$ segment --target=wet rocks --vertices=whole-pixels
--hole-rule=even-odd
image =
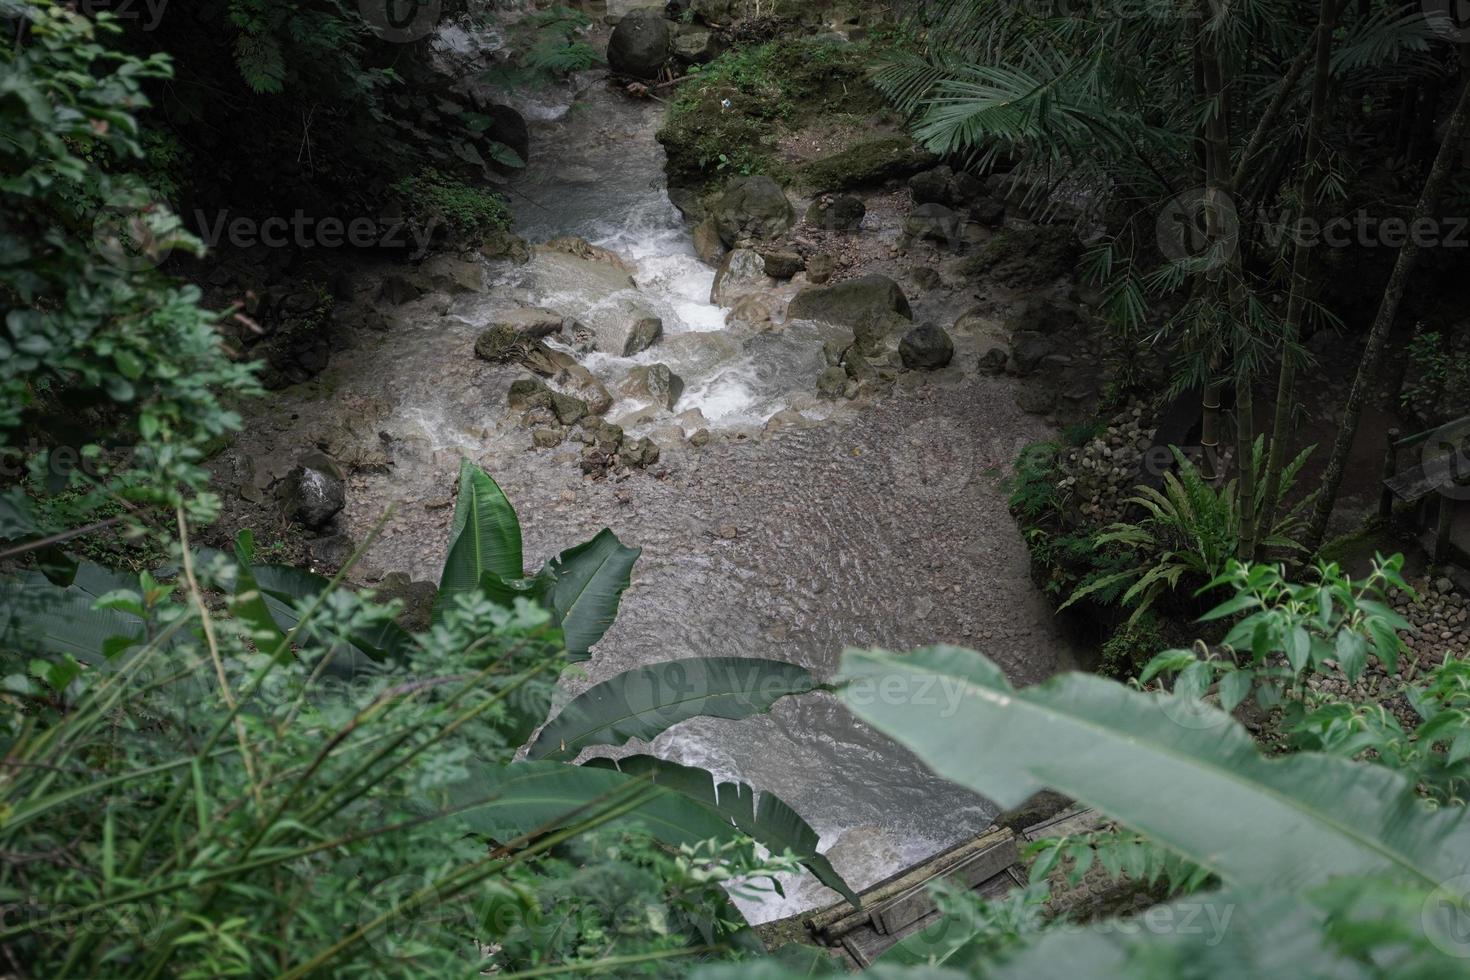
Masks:
[[[301,458],[296,467],[286,477],[283,492],[286,511],[292,518],[308,528],[319,530],[326,526],[345,506],[345,477],[335,461],[321,453],[311,453]]]
[[[566,367],[554,376],[554,381],[560,386],[586,403],[590,415],[602,415],[612,407],[613,399],[605,385],[583,365],[574,363]]]
[[[781,250],[783,251],[764,251],[760,253],[764,263],[764,274],[776,280],[789,280],[805,269],[805,261],[799,253]]]
[[[890,278],[880,275],[870,275],[857,279],[849,280],[827,287],[805,289],[791,301],[788,313],[789,318],[811,320],[855,328],[870,322],[876,317],[889,313],[911,320],[912,312],[907,299],[899,285]]]
[[[917,206],[904,221],[904,234],[912,240],[931,241],[951,247],[958,247],[962,225],[961,216],[946,206],[934,202]]]
[[[521,379],[511,383],[508,394],[508,405],[511,411],[524,412],[540,408],[550,408],[552,391],[546,384],[538,379]]]
[[[792,228],[795,223],[794,209],[779,185],[768,175],[735,178],[712,205],[711,215],[721,240],[725,245],[733,247],[744,241],[775,238]]]
[[[715,278],[711,293],[711,303],[722,306],[731,306],[742,296],[765,289],[771,285],[764,258],[754,250],[737,248],[726,255]]]
[[[402,305],[417,299],[424,294],[424,290],[419,287],[400,274],[392,274],[385,278],[379,290],[378,299],[382,302],[395,306]]]
[[[684,381],[665,364],[660,363],[636,368],[628,375],[627,390],[629,394],[649,401],[663,408],[672,410],[682,395],[685,387]]]
[[[934,371],[947,367],[954,358],[954,343],[945,330],[931,323],[924,323],[910,330],[900,342],[899,351],[904,366],[912,370]]]
[[[644,317],[635,322],[622,351],[624,357],[631,357],[650,348],[663,336],[664,328],[662,320],[657,317]]]
[[[715,266],[719,264],[727,249],[720,235],[717,224],[712,217],[705,217],[696,224],[691,233],[696,254],[705,264]]]
[[[834,399],[841,397],[849,380],[846,372],[842,367],[834,366],[829,366],[819,375],[816,386],[817,393],[823,398]]]
[[[613,267],[621,272],[631,274],[633,269],[620,255],[608,249],[593,245],[583,238],[576,236],[563,236],[547,241],[544,245],[538,246],[539,250],[549,252],[559,252],[590,261],[599,262]]]
[[[981,374],[992,375],[1004,374],[1009,356],[1006,350],[997,347],[991,349],[979,359],[978,369]]]
[[[833,256],[823,253],[810,256],[807,260],[807,273],[809,281],[815,285],[823,285],[830,281],[835,272],[836,266],[836,261]]]
[[[645,468],[658,462],[661,456],[661,448],[649,438],[645,437],[630,442],[625,440],[618,453],[619,460],[623,465],[635,468]]]
[[[561,430],[549,428],[538,428],[532,432],[533,446],[538,449],[550,449],[561,445],[564,439],[564,434]]]
[[[616,73],[642,79],[655,79],[667,62],[673,49],[673,40],[670,24],[659,11],[648,9],[635,9],[624,16],[612,33],[607,53],[608,66]]]
[[[819,192],[845,191],[880,184],[892,179],[906,177],[935,163],[936,157],[906,136],[891,136],[859,141],[840,152],[808,163],[799,172],[799,180],[811,190]]]
[[[574,396],[558,392],[552,392],[550,399],[550,407],[558,422],[565,426],[573,425],[589,415],[588,406],[586,402]]]
[[[833,232],[856,232],[861,226],[867,211],[865,202],[859,197],[849,194],[824,195],[813,201],[805,215],[806,224]]]
[[[530,342],[513,326],[501,323],[493,326],[481,333],[475,342],[474,349],[475,356],[484,361],[501,364],[510,363],[524,357],[530,350]]]
[[[575,328],[576,322],[556,311],[543,308],[521,308],[494,314],[486,323],[487,331],[501,326],[521,336],[536,339],[540,339]]]

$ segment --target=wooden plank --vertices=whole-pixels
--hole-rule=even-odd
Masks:
[[[843,935],[872,921],[872,909],[946,872],[975,855],[1015,836],[1009,830],[1000,827],[979,837],[960,844],[919,865],[902,870],[859,894],[864,909],[856,911],[844,900],[812,915],[805,923],[809,931],[829,945],[838,945]]]
[[[974,854],[941,875],[936,875],[914,886],[904,893],[873,909],[872,920],[880,932],[891,936],[936,910],[930,888],[931,883],[940,879],[956,882],[967,888],[973,888],[992,878],[1005,872],[1006,868],[1017,861],[1019,856],[1014,837],[1009,836]]]

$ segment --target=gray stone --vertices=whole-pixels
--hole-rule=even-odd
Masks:
[[[664,328],[662,320],[656,317],[645,317],[639,319],[634,325],[628,336],[623,352],[623,357],[630,357],[642,352],[654,345],[663,336]]]
[[[913,328],[901,341],[899,350],[904,366],[910,369],[931,371],[943,368],[950,364],[954,355],[954,344],[948,333],[936,325],[928,323]]]
[[[708,265],[718,266],[727,249],[719,233],[718,226],[713,217],[705,217],[696,224],[692,232],[693,242],[697,256]]]
[[[801,255],[795,252],[787,251],[769,251],[761,253],[764,263],[764,270],[766,275],[778,280],[788,280],[805,269],[805,262]]]
[[[334,572],[341,569],[356,550],[356,545],[350,536],[343,534],[335,534],[310,540],[306,544],[308,555],[314,570],[328,570]]]
[[[605,385],[583,365],[573,363],[556,375],[555,380],[559,385],[585,402],[591,415],[602,415],[612,407],[613,399]]]
[[[670,58],[673,41],[670,24],[659,11],[648,9],[635,9],[622,18],[613,32],[607,52],[608,63],[613,72],[641,79],[652,79],[657,77]]]
[[[423,295],[423,290],[400,274],[394,274],[387,277],[383,282],[379,291],[378,299],[391,305],[402,305],[417,299]]]
[[[551,397],[551,408],[559,422],[563,425],[572,425],[584,418],[589,414],[587,403],[580,399],[564,393],[552,392]]]
[[[724,244],[732,247],[742,241],[750,239],[769,239],[788,231],[795,223],[795,212],[780,186],[769,176],[759,175],[737,178],[731,182],[713,205],[712,213],[719,235]]]
[[[1009,355],[1004,349],[996,347],[991,349],[981,357],[978,367],[981,374],[996,375],[1004,373]]]
[[[951,247],[956,247],[959,243],[961,218],[958,214],[946,206],[935,203],[928,203],[917,206],[906,219],[904,226],[905,233],[912,239],[932,241]]]
[[[554,448],[562,443],[564,437],[561,430],[548,428],[538,428],[533,433],[533,444],[535,448],[541,449]]]
[[[805,219],[807,224],[833,232],[851,232],[859,229],[866,215],[866,206],[863,200],[855,195],[844,194],[828,198],[820,198],[812,203],[807,212]]]
[[[912,320],[912,313],[907,299],[898,284],[888,277],[880,275],[870,275],[858,279],[850,280],[828,287],[807,289],[798,294],[790,303],[789,318],[812,320],[856,328],[871,321],[880,314],[893,313]]]
[[[836,260],[830,255],[823,253],[811,256],[807,261],[807,275],[810,282],[815,285],[820,285],[828,283],[835,272]]]
[[[504,324],[500,324],[483,331],[475,342],[474,351],[477,358],[494,363],[509,363],[523,356],[527,351],[527,344],[521,333],[511,326]]]
[[[947,166],[941,166],[917,174],[910,178],[909,183],[910,194],[916,206],[931,203],[948,205],[954,202],[953,170]]]
[[[625,442],[618,453],[619,459],[625,466],[636,468],[644,468],[655,464],[659,461],[661,453],[659,446],[647,437],[629,442]]]
[[[834,400],[842,396],[845,390],[849,379],[846,371],[841,367],[828,367],[819,375],[816,386],[817,394],[821,397]]]
[[[740,248],[727,253],[715,277],[711,293],[711,302],[716,305],[731,306],[741,297],[750,293],[763,290],[771,285],[767,275],[765,262],[761,255],[752,250]]]
[[[512,411],[523,412],[538,408],[550,408],[552,391],[542,381],[535,379],[523,379],[512,382],[508,395],[508,406]]]
[[[646,399],[663,408],[672,410],[683,393],[685,385],[683,379],[669,369],[667,365],[659,363],[649,366],[635,368],[629,375],[628,384],[630,393]]]
[[[309,528],[319,529],[327,525],[345,506],[345,482],[343,473],[333,460],[321,453],[311,453],[301,458],[296,468],[287,476],[285,490],[288,512],[297,521]]]
[[[487,329],[502,327],[508,328],[517,334],[535,339],[541,339],[551,335],[561,333],[566,326],[575,325],[575,320],[568,324],[568,319],[558,312],[543,308],[522,308],[502,312],[492,315],[485,324]]]

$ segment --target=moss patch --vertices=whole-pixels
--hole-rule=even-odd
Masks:
[[[862,141],[836,154],[812,162],[801,168],[797,176],[800,183],[813,192],[835,192],[879,184],[891,179],[906,177],[935,165],[938,159],[906,136],[895,136]]]
[[[732,176],[766,174],[787,182],[793,175],[779,157],[776,147],[783,134],[794,131],[815,118],[869,115],[884,108],[880,95],[867,84],[866,72],[874,51],[869,43],[846,44],[816,39],[784,39],[732,51],[697,70],[696,77],[683,84],[657,137],[668,153],[667,171],[671,185],[705,189]]]

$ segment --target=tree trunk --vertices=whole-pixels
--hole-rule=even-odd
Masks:
[[[1395,321],[1410,277],[1417,263],[1421,249],[1416,236],[1411,235],[1401,249],[1375,318],[1346,403],[1343,416],[1304,541],[1309,552],[1315,552],[1321,545],[1338,493],[1369,389],[1375,379],[1386,341]],[[1462,84],[1446,133],[1409,224],[1410,229],[1429,217],[1462,150],[1462,143],[1470,116],[1470,84]]]
[[[1259,558],[1264,540],[1270,536],[1280,503],[1282,469],[1284,465],[1290,420],[1294,417],[1296,360],[1293,350],[1299,333],[1308,290],[1309,247],[1299,240],[1295,246],[1290,273],[1289,299],[1284,323],[1272,430],[1261,501],[1261,513],[1249,546],[1248,557]],[[1331,69],[1332,37],[1341,0],[1321,0],[1316,40],[1316,55],[1302,189],[1302,215],[1308,217],[1314,215],[1321,182],[1321,137],[1325,130]]]

